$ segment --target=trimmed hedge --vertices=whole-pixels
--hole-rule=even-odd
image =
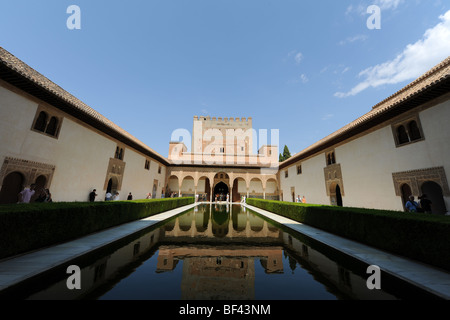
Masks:
[[[378,210],[358,208],[351,208],[293,203],[256,199],[247,199],[248,204],[340,236],[384,250],[432,265],[450,271],[450,217],[424,214],[425,213],[408,213],[396,211]]]
[[[0,206],[0,259],[29,251],[64,242],[128,222],[142,219],[166,211],[194,203],[194,198],[175,198],[127,201],[87,202],[61,203],[39,203],[4,205]]]

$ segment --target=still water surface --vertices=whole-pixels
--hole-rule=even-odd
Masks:
[[[42,280],[43,287],[27,295],[27,299],[95,299],[112,300],[117,299],[156,300],[320,300],[355,299],[398,299],[416,297],[414,290],[394,281],[383,282],[384,290],[369,290],[365,284],[369,275],[365,273],[368,266],[354,261],[295,232],[274,225],[253,212],[238,205],[208,205],[202,204],[164,223],[129,237],[105,249],[91,257],[78,262],[81,268],[82,290],[68,290],[66,285],[67,275],[56,277],[50,282]]]

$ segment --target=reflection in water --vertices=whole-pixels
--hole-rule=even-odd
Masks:
[[[332,259],[314,247],[314,244],[295,233],[283,231],[250,211],[238,205],[199,205],[193,209],[167,222],[162,226],[139,233],[123,244],[108,247],[103,257],[82,267],[82,290],[71,291],[66,288],[66,273],[44,289],[27,296],[31,299],[177,299],[203,300],[218,299],[224,300],[273,299],[395,299],[400,296],[379,290],[368,290],[366,284],[366,275],[350,270],[348,263],[337,263],[335,257]]]

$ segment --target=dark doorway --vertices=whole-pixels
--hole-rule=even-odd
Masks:
[[[412,194],[412,192],[410,186],[407,184],[403,184],[401,187],[401,191],[402,203],[404,211],[406,211],[405,205],[408,200],[409,202],[409,198]]]
[[[428,199],[432,202],[432,207],[431,205],[432,213],[435,214],[445,214],[447,211],[445,203],[443,196],[443,192],[441,186],[435,182],[429,181],[423,184],[421,188],[422,192],[422,194],[426,194]]]
[[[107,189],[106,191],[112,194],[114,194],[116,192],[118,187],[118,183],[117,178],[113,177],[108,181]]]
[[[211,201],[210,194],[211,196],[211,188],[209,180],[209,178],[206,178],[205,181],[205,187],[206,201]]]
[[[152,198],[155,199],[156,197],[157,190],[157,186],[158,185],[154,184],[152,192]]]
[[[343,207],[341,206],[343,206],[343,202],[341,192],[341,190],[338,184],[336,187],[336,202],[337,206]]]
[[[18,199],[18,193],[22,192],[23,187],[23,183],[24,179],[22,174],[18,172],[12,172],[5,177],[3,181],[0,193],[0,204],[6,204],[17,203]]]
[[[227,185],[223,182],[220,182],[215,186],[214,191],[214,197],[213,201],[215,201],[216,197],[217,196],[218,196],[217,200],[220,201],[226,201],[226,197],[229,192],[229,189]]]

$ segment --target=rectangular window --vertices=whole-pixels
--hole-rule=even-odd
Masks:
[[[302,174],[302,167],[303,166],[299,165],[297,167],[297,175],[298,175]]]
[[[124,157],[124,150],[126,150],[122,147],[118,146],[117,145],[114,157],[115,158],[123,161]]]
[[[335,151],[331,151],[331,152],[326,153],[326,160],[327,166],[329,166],[335,164],[336,164],[336,162]]]
[[[162,169],[160,165],[158,169],[158,174],[161,174],[161,171]]]
[[[288,170],[286,170],[285,173],[285,178],[288,178]]]
[[[145,160],[145,168],[146,170],[150,170],[150,161],[149,160]]]

